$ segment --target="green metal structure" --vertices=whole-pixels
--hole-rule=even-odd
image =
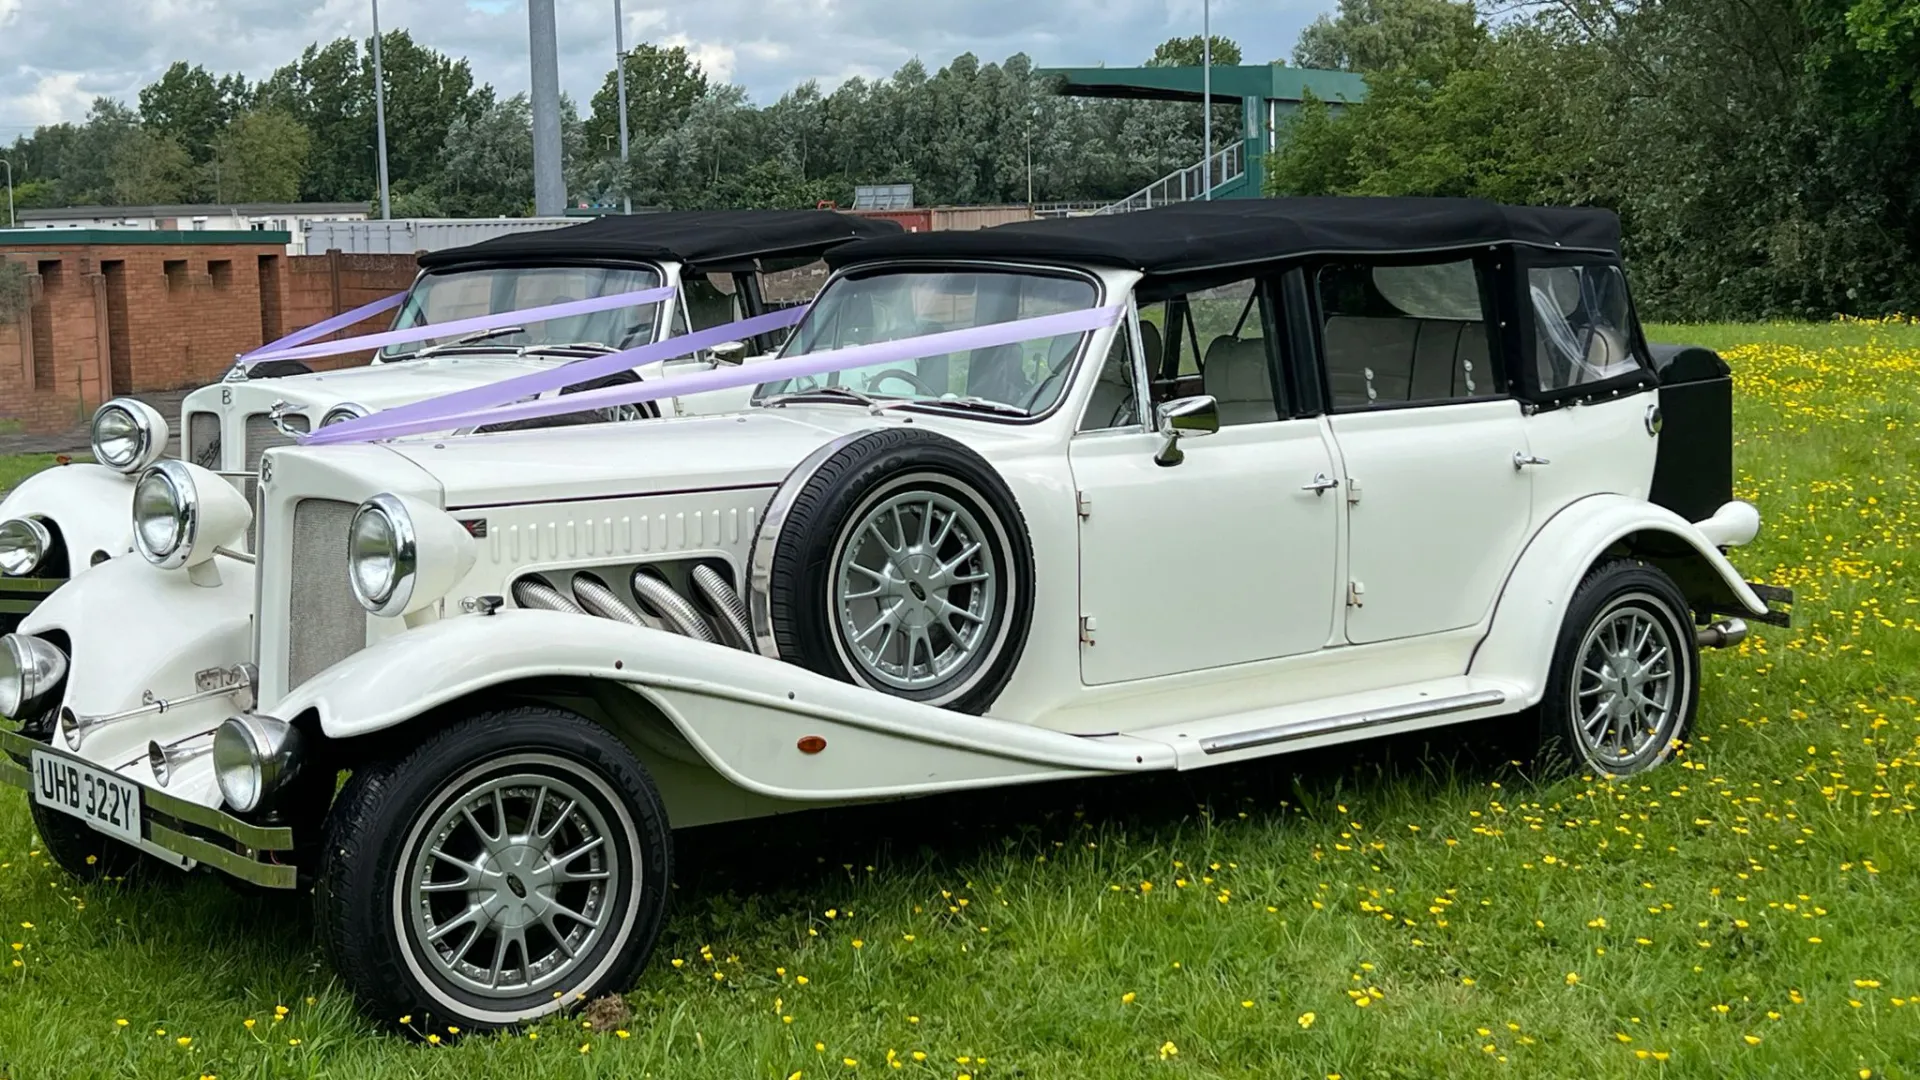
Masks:
[[[1268,65],[1212,66],[1211,95],[1217,104],[1240,103],[1242,118],[1237,139],[1225,138],[1216,153],[1212,198],[1259,198],[1264,190],[1264,157],[1276,147],[1276,132],[1309,94],[1337,108],[1365,99],[1367,89],[1363,76],[1347,72]],[[1042,68],[1036,73],[1057,80],[1058,93],[1068,96],[1202,103],[1207,73],[1199,66],[1117,68],[1093,67]],[[1132,209],[1202,196],[1202,167],[1198,164],[1164,179],[1111,209]]]

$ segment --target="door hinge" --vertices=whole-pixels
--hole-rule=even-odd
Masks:
[[[1093,504],[1091,498],[1083,491],[1077,491],[1077,514],[1082,520],[1090,518]]]
[[[1357,479],[1349,476],[1347,479],[1346,500],[1350,505],[1357,504],[1361,501],[1361,487]]]
[[[1357,580],[1350,580],[1347,592],[1347,607],[1360,608],[1364,607],[1364,601],[1365,587],[1363,583]]]
[[[1083,615],[1080,619],[1080,630],[1079,639],[1082,644],[1091,647],[1096,644],[1095,637],[1097,626],[1095,618],[1089,615]]]

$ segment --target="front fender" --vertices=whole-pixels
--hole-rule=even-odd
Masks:
[[[0,520],[30,516],[54,524],[65,547],[70,576],[77,575],[94,564],[96,553],[104,552],[108,558],[132,551],[131,516],[133,478],[97,464],[73,464],[41,471],[25,479],[0,502]]]
[[[312,711],[326,736],[343,739],[392,728],[448,702],[534,679],[583,678],[618,685],[643,697],[713,769],[741,788],[781,800],[832,801],[886,797],[1099,773],[1174,768],[1174,752],[1164,745],[1123,738],[1095,741],[1018,723],[961,714],[907,701],[825,677],[790,664],[656,630],[580,615],[532,610],[508,610],[495,615],[455,617],[379,641],[308,681],[273,706],[272,715],[290,721]],[[824,737],[826,749],[810,753],[798,748],[802,736]]]
[[[58,630],[72,647],[64,705],[78,715],[95,717],[140,708],[151,697],[171,701],[196,692],[196,673],[215,668],[230,668],[250,658],[254,581],[253,566],[219,555],[213,561],[221,581],[212,586],[194,584],[186,571],[163,571],[134,554],[109,560],[59,589],[22,621],[21,632],[42,635]],[[142,783],[153,783],[145,762],[148,740],[164,744],[211,730],[235,711],[233,701],[223,697],[185,704],[89,731],[78,753],[86,759],[116,770],[129,765]],[[212,786],[209,759],[202,757],[173,781],[167,792],[217,806],[218,797],[202,798]]]
[[[1489,631],[1476,650],[1468,674],[1506,679],[1528,688],[1527,706],[1539,701],[1562,619],[1586,571],[1609,550],[1629,539],[1655,533],[1684,545],[1687,561],[1700,563],[1732,601],[1753,615],[1765,615],[1769,609],[1715,545],[1696,526],[1663,506],[1617,494],[1597,494],[1571,503],[1556,514],[1536,533],[1512,569],[1497,603]]]

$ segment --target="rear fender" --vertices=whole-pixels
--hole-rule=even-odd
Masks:
[[[592,680],[634,695],[628,712],[665,721],[707,765],[740,788],[769,798],[815,802],[869,799],[1104,773],[1174,768],[1170,748],[1129,739],[1090,740],[1023,724],[945,711],[836,681],[776,660],[651,629],[568,613],[510,609],[495,615],[455,617],[385,639],[335,665],[281,699],[272,714],[290,721],[312,712],[325,736],[344,740],[394,728],[462,699],[550,696],[552,681]]]
[[[1543,526],[1522,553],[1505,584],[1488,633],[1476,650],[1467,673],[1507,680],[1527,688],[1526,706],[1539,701],[1564,613],[1590,567],[1610,553],[1639,558],[1669,572],[1697,612],[1739,610],[1755,616],[1767,614],[1767,606],[1699,528],[1665,508],[1647,501],[1602,493],[1570,503]]]
[[[69,576],[77,575],[94,564],[96,553],[104,552],[108,558],[132,551],[131,518],[133,478],[97,464],[74,464],[41,471],[25,479],[0,502],[0,520],[24,517],[36,518],[53,525],[66,549]]]

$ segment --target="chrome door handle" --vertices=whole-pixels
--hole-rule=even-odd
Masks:
[[[1516,451],[1512,458],[1514,470],[1519,471],[1528,466],[1542,466],[1551,464],[1550,460],[1524,452]]]
[[[1317,473],[1312,481],[1302,486],[1300,490],[1312,492],[1319,495],[1330,489],[1338,487],[1338,480],[1331,478],[1326,473]]]

